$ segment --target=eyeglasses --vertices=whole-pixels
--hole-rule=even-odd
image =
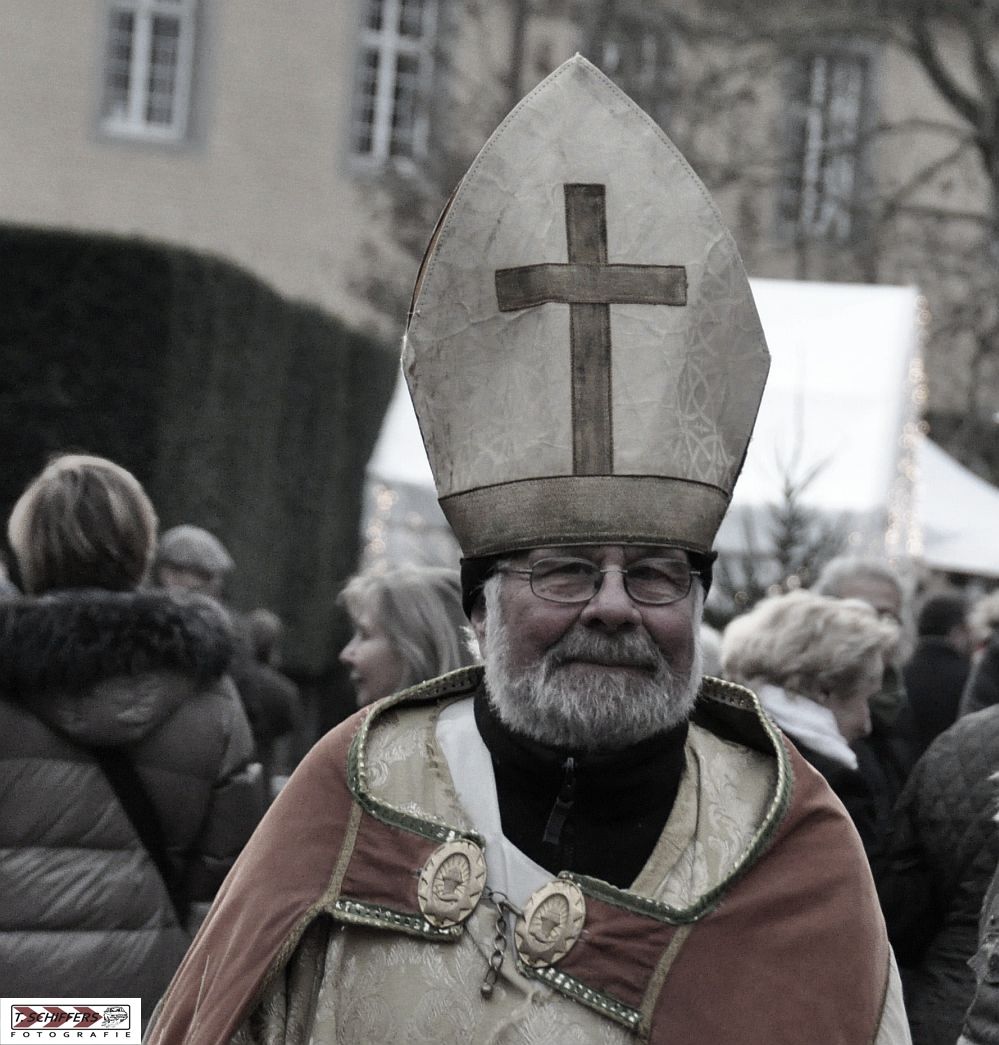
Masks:
[[[650,558],[637,561],[626,567],[600,568],[588,560],[563,557],[552,557],[538,560],[530,568],[500,567],[497,572],[529,576],[531,591],[541,599],[561,604],[578,604],[588,602],[597,594],[607,573],[620,573],[627,593],[634,602],[651,605],[667,605],[682,600],[690,591],[693,577],[702,575],[700,571],[693,570],[688,563],[678,559]]]

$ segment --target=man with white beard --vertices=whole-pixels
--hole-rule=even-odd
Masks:
[[[473,610],[472,619],[484,655],[487,692],[492,705],[509,729],[555,747],[583,750],[617,750],[684,723],[692,710],[701,679],[698,628],[703,602],[703,586],[682,550],[667,548],[583,548],[572,550],[554,548],[534,551],[519,564],[506,559],[484,586],[484,603]],[[502,577],[511,574],[530,578],[530,588],[545,604],[526,599],[529,609],[545,614],[541,626],[559,636],[549,643],[543,634],[537,658],[524,652],[525,638],[518,632],[518,650],[513,648],[508,620],[517,610],[504,610]],[[622,565],[605,565],[616,558]]]
[[[515,109],[482,150],[441,216],[417,280],[402,360],[443,508],[461,546],[464,605],[483,650],[484,666],[463,669],[377,702],[323,738],[289,780],[231,875],[154,1019],[148,1045],[393,1045],[682,1043],[686,1045],[892,1045],[909,1042],[898,979],[860,839],[824,781],[781,736],[750,691],[701,675],[698,635],[714,557],[711,549],[754,426],[769,359],[741,260],[702,184],[660,129],[593,66],[578,56],[557,69]]]
[[[690,552],[668,546],[611,546],[547,547],[485,563],[467,563],[463,577],[470,618],[483,653],[485,682],[472,699],[443,710],[436,730],[459,796],[494,849],[504,851],[503,869],[492,873],[490,888],[521,903],[552,875],[568,869],[625,888],[635,881],[659,837],[674,803],[683,766],[688,722],[701,682],[698,632],[704,593],[702,575],[690,565]],[[499,824],[490,813],[494,793],[499,806]],[[703,574],[709,572],[709,559],[700,556]],[[489,573],[479,589],[478,574]]]

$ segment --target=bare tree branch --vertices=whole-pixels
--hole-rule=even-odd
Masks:
[[[970,94],[963,90],[952,76],[942,60],[925,11],[926,4],[916,3],[909,16],[909,23],[912,33],[915,55],[941,95],[975,130],[979,132],[982,116],[981,107]]]
[[[881,220],[888,221],[900,210],[906,200],[920,189],[930,184],[942,171],[958,162],[970,146],[970,143],[959,143],[949,152],[940,157],[936,161],[926,164],[909,179],[890,197],[883,200],[880,209]]]

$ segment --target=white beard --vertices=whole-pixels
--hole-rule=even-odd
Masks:
[[[547,745],[581,751],[608,751],[622,749],[680,724],[691,715],[702,676],[702,652],[696,616],[693,627],[693,654],[689,672],[674,671],[664,654],[647,635],[631,632],[608,636],[577,623],[534,665],[515,674],[510,665],[510,642],[495,583],[485,584],[486,609],[483,654],[488,699],[503,723],[514,731]],[[586,670],[585,664],[563,669],[564,662],[581,657],[632,665],[643,671]]]

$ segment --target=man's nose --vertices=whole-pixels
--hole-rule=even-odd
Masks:
[[[602,582],[597,592],[584,607],[580,615],[580,621],[587,626],[599,627],[613,631],[625,627],[636,626],[642,622],[641,612],[629,595],[625,586],[623,572],[617,569],[611,569],[602,575]]]
[[[339,656],[340,662],[349,665],[353,663],[354,657],[354,648],[355,642],[353,638],[341,649]]]

